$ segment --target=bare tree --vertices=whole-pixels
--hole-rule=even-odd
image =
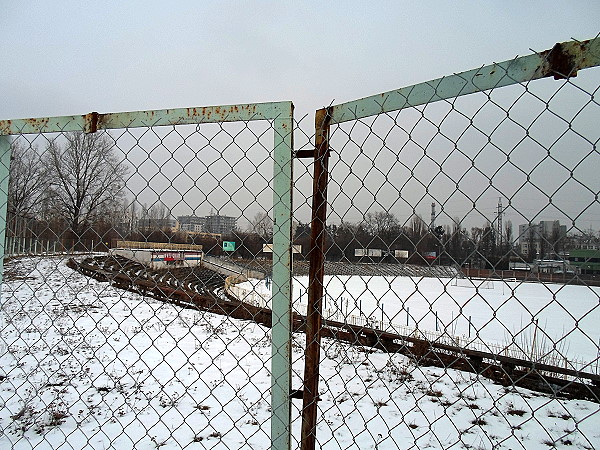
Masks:
[[[50,142],[47,148],[47,166],[52,172],[50,179],[50,194],[51,203],[57,214],[63,218],[77,238],[81,237],[86,228],[108,212],[117,208],[124,195],[124,179],[128,172],[127,166],[117,158],[111,138],[105,133],[85,134],[81,132],[64,133],[65,141],[63,145],[56,140]]]
[[[249,221],[250,223],[248,231],[251,233],[255,233],[262,237],[265,241],[269,242],[272,238],[273,234],[273,222],[270,216],[265,212],[259,212],[255,214],[254,218]]]
[[[29,227],[29,221],[33,219],[33,215],[41,210],[42,201],[47,189],[47,178],[45,164],[43,164],[38,148],[19,138],[11,143],[11,160],[8,193],[8,212],[7,219],[9,235],[16,236],[25,236]]]
[[[130,201],[127,198],[125,201],[125,210],[126,208],[125,217],[125,221],[127,224],[127,231],[132,232],[137,226],[138,214],[137,210],[138,208],[138,204],[135,198]]]
[[[158,200],[149,208],[148,213],[149,218],[157,223],[160,223],[160,221],[164,221],[170,217],[170,212],[165,204],[162,201]]]
[[[395,214],[385,211],[373,212],[369,212],[365,215],[363,228],[364,227],[365,231],[373,236],[385,237],[385,235],[392,233],[399,234],[400,225],[398,219],[393,215]]]
[[[504,241],[506,242],[505,247],[502,251],[509,253],[510,253],[513,247],[513,228],[512,221],[509,220],[505,222],[505,227],[504,231],[505,235]]]
[[[39,203],[46,190],[48,182],[47,183],[46,165],[44,164],[37,148],[31,145],[25,145],[21,140],[14,140],[11,146],[11,159],[9,185],[8,206],[9,211],[16,216],[22,216],[30,214]]]
[[[413,241],[415,243],[421,240],[426,233],[428,228],[427,225],[421,216],[417,214],[412,216],[410,221],[409,228],[408,232],[410,237]]]

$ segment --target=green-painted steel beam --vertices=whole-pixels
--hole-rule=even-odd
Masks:
[[[8,199],[8,192],[11,156],[11,138],[7,136],[0,136],[0,287],[3,280],[3,265],[6,248],[5,247],[6,226]]]
[[[269,120],[288,115],[291,102],[273,102],[266,103],[183,108],[173,109],[112,113],[105,114],[91,113],[84,115],[8,120],[0,120],[0,135],[30,134],[75,131],[95,132],[95,130],[178,125],[242,121]]]
[[[289,450],[291,445],[291,341],[292,305],[291,301],[292,287],[292,256],[291,252],[292,234],[293,137],[293,104],[287,114],[274,121],[275,141],[274,145],[273,204],[273,217],[274,221],[273,232],[272,327],[271,400],[272,413],[271,420],[271,448],[278,450]]]
[[[564,78],[575,76],[577,71],[600,65],[600,37],[587,41],[558,43],[551,49],[537,54],[521,57],[448,76],[349,102],[331,106],[332,124],[354,120],[456,97],[547,77]]]
[[[278,450],[289,450],[291,443],[291,362],[292,258],[291,253],[292,229],[293,105],[289,102],[202,107],[102,114],[94,113],[78,116],[69,116],[32,119],[0,120],[0,249],[3,253],[6,218],[6,195],[8,191],[8,165],[10,161],[10,143],[8,135],[50,133],[73,131],[93,132],[104,129],[111,129],[244,121],[266,120],[273,121],[274,130],[273,211],[274,218],[273,241],[272,351],[271,428],[271,448]]]

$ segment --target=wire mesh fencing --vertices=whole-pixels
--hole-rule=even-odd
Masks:
[[[599,410],[600,286],[597,222],[600,217],[598,132],[600,75],[597,68],[585,70],[580,61],[599,61],[598,40],[558,44],[551,50],[331,107],[317,111],[311,251],[323,252],[325,259],[310,254],[314,267],[308,276],[298,276],[295,297],[307,312],[305,367],[295,375],[304,382],[302,448],[496,448],[597,447],[600,441],[596,425]]]
[[[0,445],[4,448],[187,448],[262,448],[267,441],[285,445],[289,438],[289,366],[285,365],[289,328],[286,304],[279,318],[272,316],[272,303],[253,307],[246,296],[267,283],[274,298],[289,298],[289,269],[292,103],[280,103],[83,116],[3,122],[3,131],[13,137],[0,137],[4,155],[11,157],[7,212],[6,262],[0,320]],[[282,344],[271,338],[278,333],[285,338]],[[263,244],[269,243],[271,253],[263,253]]]
[[[0,238],[6,258],[0,315],[0,445],[18,448],[312,448],[598,448],[599,374],[600,265],[598,153],[599,85],[600,40],[557,44],[554,49],[316,111],[314,133],[306,117],[294,122],[290,102],[0,121],[0,218]]]

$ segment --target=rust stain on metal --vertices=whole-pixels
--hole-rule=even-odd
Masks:
[[[330,106],[316,111],[315,116],[316,142],[317,149],[323,142],[326,138],[329,131],[330,122],[333,115],[333,107]],[[327,144],[327,156],[329,156],[329,148]]]
[[[97,115],[96,123],[97,127],[97,129],[102,129],[104,128],[105,120],[107,116],[106,114],[100,114],[96,113]]]
[[[39,131],[41,131],[46,127],[49,122],[50,118],[46,117],[47,118],[31,118],[23,119],[23,121],[19,121],[16,123],[22,122],[31,127]],[[4,135],[19,134],[23,128],[19,129],[13,129],[13,126],[18,126],[11,120],[0,121],[0,134]]]
[[[92,112],[90,113],[85,115],[84,118],[84,132],[87,134],[96,132],[98,128],[98,113],[96,112]]]
[[[540,53],[540,55],[543,59],[543,62],[539,69],[544,77],[552,76],[556,79],[564,79],[577,76],[577,71],[583,67],[587,66],[585,63],[591,40],[572,43],[556,43],[553,48]]]
[[[324,285],[325,239],[324,240],[327,214],[327,188],[329,176],[328,162],[329,158],[329,138],[332,107],[315,111],[315,143],[312,204],[310,257],[308,299],[305,334],[306,334],[305,365],[303,386],[304,390],[301,431],[301,450],[314,450],[316,442],[317,403],[319,379],[320,346],[322,329],[322,302]]]
[[[29,118],[31,119],[26,119],[25,122],[31,125],[36,127],[40,127],[44,126],[48,123],[49,119],[50,118]]]
[[[186,108],[186,116],[194,118],[201,117],[208,119],[210,119],[213,115],[224,119],[230,115],[239,113],[241,111],[256,112],[257,105],[253,104],[251,105],[241,105],[202,107],[190,107]]]
[[[3,120],[5,121],[0,121],[0,135],[6,135],[10,134],[10,130],[12,125],[12,121],[10,120]]]
[[[549,52],[546,57],[549,67],[550,73],[547,75],[553,75],[555,79],[564,79],[570,76],[576,76],[577,72],[574,55],[568,53],[561,43],[557,43]]]

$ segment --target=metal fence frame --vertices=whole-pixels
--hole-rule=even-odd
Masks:
[[[576,76],[577,71],[600,65],[600,37],[588,41],[559,43],[543,52],[490,65],[318,110],[315,115],[315,149],[293,152],[293,104],[289,102],[217,106],[101,114],[93,112],[86,115],[0,121],[0,283],[2,279],[8,197],[8,188],[11,154],[10,135],[75,131],[93,132],[111,129],[245,121],[268,120],[274,122],[273,164],[273,267],[271,397],[271,449],[289,449],[291,445],[291,417],[292,247],[292,220],[293,158],[313,158],[313,181],[308,309],[305,322],[306,340],[302,419],[301,449],[315,449],[319,369],[323,306],[327,195],[330,127],[337,124],[453,98],[548,77],[563,79]]]
[[[302,151],[297,157],[314,157],[314,167],[311,230],[311,252],[309,280],[309,293],[306,326],[306,340],[301,445],[302,450],[315,449],[317,416],[318,386],[323,304],[325,248],[327,205],[327,186],[329,179],[329,149],[330,129],[332,125],[467,95],[548,77],[563,79],[576,76],[578,70],[600,66],[600,37],[586,41],[556,43],[552,49],[535,54],[517,58],[402,88],[331,106],[315,111],[315,151]]]
[[[271,440],[273,449],[289,449],[291,434],[291,402],[290,395],[291,373],[291,258],[292,218],[293,148],[293,105],[290,101],[269,103],[214,106],[101,114],[94,112],[84,115],[8,120],[0,121],[0,284],[2,280],[8,198],[8,189],[11,154],[11,135],[76,131],[84,130],[87,134],[101,130],[146,127],[266,120],[273,122],[274,133],[273,152],[273,275],[271,389]]]

